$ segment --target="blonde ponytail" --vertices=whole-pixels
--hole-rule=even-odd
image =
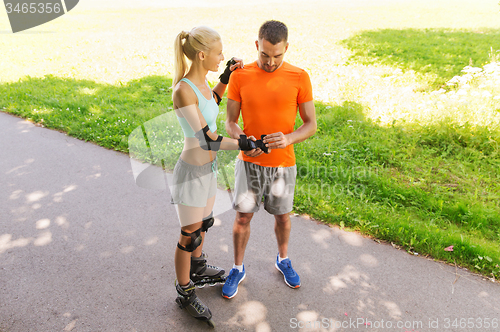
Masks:
[[[187,69],[187,65],[183,48],[183,40],[189,36],[188,32],[183,31],[178,34],[175,40],[174,47],[174,76],[173,87],[183,78],[186,73]]]
[[[193,28],[190,32],[183,31],[177,35],[174,45],[174,75],[173,86],[175,86],[186,74],[189,69],[185,58],[187,57],[191,62],[195,61],[197,54],[202,51],[208,52],[212,43],[221,39],[219,34],[211,28],[203,26]]]

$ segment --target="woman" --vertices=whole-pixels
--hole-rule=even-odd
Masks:
[[[223,276],[224,270],[206,264],[206,259],[202,252],[202,246],[207,229],[213,224],[212,209],[215,201],[216,185],[216,154],[218,149],[251,151],[256,148],[266,149],[261,140],[256,141],[253,137],[248,138],[243,135],[238,140],[217,135],[216,119],[219,112],[218,105],[225,91],[231,72],[237,68],[244,68],[241,59],[231,59],[227,64],[224,72],[220,77],[221,81],[212,91],[208,85],[206,76],[209,71],[218,72],[219,64],[224,60],[220,35],[210,27],[199,26],[188,32],[183,31],[175,39],[175,75],[173,83],[173,97],[174,109],[185,136],[184,147],[174,170],[174,184],[172,192],[172,202],[178,206],[177,210],[181,226],[181,233],[175,254],[176,288],[178,295],[176,301],[181,308],[186,308],[191,315],[212,325],[211,319],[212,315],[208,307],[199,300],[195,293],[195,282],[203,283],[204,278],[214,280]],[[188,68],[185,57],[191,61]]]

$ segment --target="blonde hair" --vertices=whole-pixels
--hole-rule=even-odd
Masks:
[[[197,54],[202,51],[208,52],[212,43],[221,39],[220,35],[212,28],[205,26],[194,27],[190,32],[183,31],[176,36],[174,47],[174,75],[173,86],[175,86],[185,75],[189,69],[185,58],[187,57],[191,62],[195,61]]]

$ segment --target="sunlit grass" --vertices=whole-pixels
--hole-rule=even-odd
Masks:
[[[426,75],[432,79],[432,87],[441,87],[454,76],[458,75],[463,68],[468,65],[482,66],[489,60],[488,53],[491,48],[500,49],[500,30],[494,29],[479,29],[462,31],[454,29],[383,29],[385,30],[365,31],[342,42],[354,52],[350,59],[367,64],[385,64],[406,70],[410,69]]]
[[[135,128],[146,121],[172,109],[171,97],[167,90],[171,83],[170,79],[163,77],[146,77],[117,86],[85,80],[80,80],[48,76],[41,78],[26,78],[17,82],[0,85],[0,104],[3,110],[29,119],[45,126],[66,132],[73,136],[85,140],[93,141],[107,148],[128,152],[128,144],[127,137]],[[86,93],[93,90],[92,94]]]

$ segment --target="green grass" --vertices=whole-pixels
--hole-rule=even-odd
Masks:
[[[82,140],[95,142],[104,147],[128,153],[128,137],[135,128],[150,119],[162,114],[173,107],[169,90],[172,81],[164,77],[153,76],[131,81],[117,86],[89,81],[54,77],[50,75],[42,78],[25,78],[17,82],[0,84],[1,104],[4,111],[26,118],[50,128],[56,129],[67,133]]]
[[[491,49],[496,50],[500,49],[500,29],[480,29],[459,31],[448,29],[384,29],[375,31],[366,31],[344,40],[343,44],[354,52],[349,60],[369,64],[383,64],[400,68],[406,70],[413,70],[428,76],[432,88],[440,87],[453,77],[460,74],[461,70],[467,65],[482,66],[490,60],[488,54]]]
[[[448,123],[441,123],[431,126],[399,126],[383,127],[363,116],[363,107],[355,103],[347,103],[330,108],[317,104],[319,130],[315,137],[295,148],[299,175],[295,205],[297,211],[372,235],[377,238],[397,243],[410,251],[457,263],[490,275],[498,276],[500,232],[500,176],[497,171],[500,164],[498,147],[489,145],[491,133],[483,128],[458,127]],[[447,252],[442,249],[454,244],[454,252]],[[500,133],[496,132],[495,138],[500,140]]]
[[[318,1],[289,5],[271,4],[266,8],[290,27],[290,46],[285,59],[309,71],[312,80],[318,116],[318,132],[314,137],[296,146],[298,176],[294,211],[396,244],[407,250],[464,266],[490,277],[500,278],[500,195],[499,184],[500,98],[500,83],[488,76],[476,76],[457,86],[445,86],[449,93],[435,91],[469,64],[481,66],[492,59],[488,53],[499,50],[499,5],[490,1],[441,0],[353,2]],[[259,23],[269,18],[259,5],[241,5],[245,15],[236,15],[228,0],[225,6],[216,7],[217,15],[211,15],[207,8],[133,9],[76,7],[71,13],[29,32],[14,35],[0,34],[0,50],[10,50],[2,53],[0,80],[0,110],[21,116],[44,126],[123,152],[133,152],[136,157],[171,168],[181,148],[179,128],[173,128],[175,123],[170,92],[174,36],[181,30],[204,24],[214,27],[223,37],[225,57],[240,56],[248,63],[255,59],[254,40]],[[219,153],[220,162],[225,165],[230,184],[233,180],[232,169],[234,153]],[[153,154],[144,153],[143,132],[155,132],[147,139]],[[225,103],[221,107],[219,133],[224,134]],[[0,30],[8,30],[6,17],[0,16]],[[208,78],[214,82],[218,74],[212,73]],[[454,246],[454,252],[443,251],[450,245]]]

